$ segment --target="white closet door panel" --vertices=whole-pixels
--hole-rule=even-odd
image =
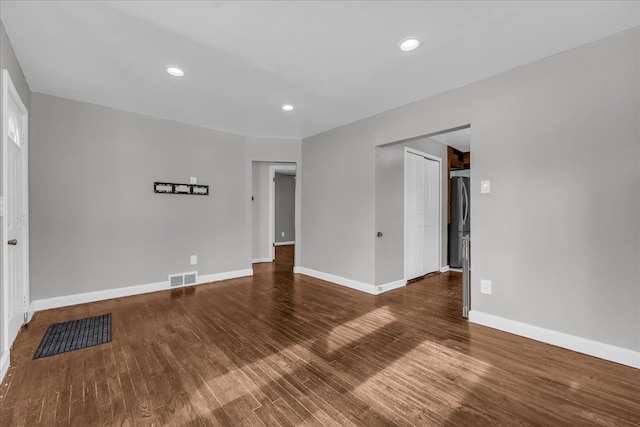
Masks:
[[[424,270],[425,274],[439,270],[439,249],[440,244],[439,233],[440,211],[440,184],[439,163],[433,160],[424,159],[425,167],[425,207],[424,211],[425,233],[425,242],[424,246],[425,250],[425,263]]]
[[[439,270],[440,236],[440,165],[438,161],[428,159],[422,156],[407,152],[405,156],[405,199],[405,225],[406,229],[405,242],[405,275],[408,280]]]
[[[413,278],[414,273],[415,245],[416,219],[416,193],[415,195],[416,167],[418,157],[407,152],[405,155],[406,174],[405,215],[405,225],[406,229],[405,242],[405,274],[407,279]]]
[[[425,162],[423,157],[417,156],[416,169],[415,191],[416,199],[416,222],[415,231],[414,254],[414,263],[413,267],[415,272],[415,278],[424,274],[425,260],[425,240],[424,236],[425,230],[425,195],[424,193],[426,185],[425,180]]]

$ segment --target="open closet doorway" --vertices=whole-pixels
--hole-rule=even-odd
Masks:
[[[293,269],[294,256],[296,237],[295,233],[296,227],[295,211],[296,203],[296,178],[297,168],[295,163],[281,162],[265,162],[253,161],[252,166],[252,226],[253,230],[252,263],[271,263],[286,264],[287,269]]]

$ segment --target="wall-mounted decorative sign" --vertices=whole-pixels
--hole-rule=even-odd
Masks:
[[[209,195],[209,185],[183,184],[169,183],[159,182],[154,182],[154,193],[175,194],[200,195]]]

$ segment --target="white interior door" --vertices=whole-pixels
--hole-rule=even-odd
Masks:
[[[431,159],[406,150],[405,158],[405,279],[409,280],[440,269],[440,202],[440,163],[438,159]]]
[[[3,114],[2,138],[3,146],[3,185],[4,203],[3,222],[3,287],[2,291],[3,301],[3,352],[9,349],[26,318],[28,294],[28,219],[27,128],[28,118],[26,110],[8,76],[8,72],[3,71],[3,92],[2,96]]]

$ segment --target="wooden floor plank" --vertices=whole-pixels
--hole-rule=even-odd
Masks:
[[[431,275],[407,286],[376,297],[292,272],[293,246],[276,247],[276,263],[254,264],[254,277],[250,277],[38,312],[18,336],[11,351],[11,366],[0,388],[0,425],[161,425],[284,426],[563,425],[640,426],[640,370],[634,369],[473,324],[461,318],[461,275],[453,272]],[[112,313],[112,343],[32,361],[31,357],[50,323]]]

